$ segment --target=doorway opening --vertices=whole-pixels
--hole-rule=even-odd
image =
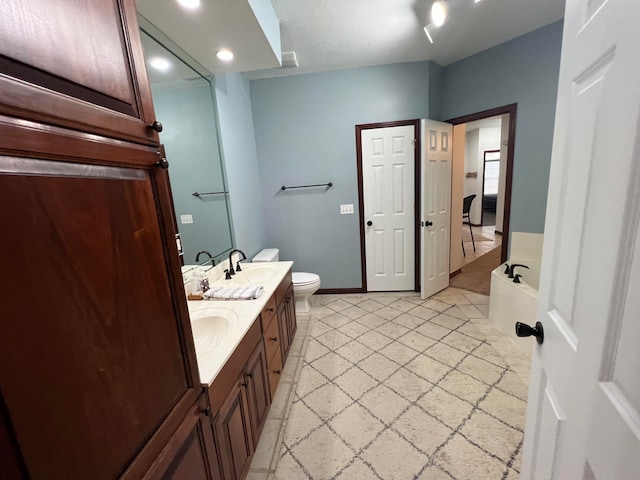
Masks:
[[[457,220],[452,219],[452,238],[454,229],[461,229],[462,245],[451,245],[451,265],[459,265],[458,269],[452,268],[458,274],[460,268],[481,256],[490,252],[495,252],[497,265],[506,261],[508,252],[512,180],[517,108],[517,104],[512,104],[448,120],[446,121],[456,126],[455,134],[462,131],[460,127],[464,126],[465,139],[464,168],[457,169],[463,178],[458,180],[462,188],[453,191],[453,195],[459,195],[464,198],[475,195],[464,221],[471,225],[465,225]],[[461,199],[457,199],[460,204],[467,203]]]

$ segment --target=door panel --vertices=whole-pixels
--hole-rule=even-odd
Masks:
[[[545,342],[534,351],[523,459],[522,479],[572,478],[595,479],[636,479],[640,464],[640,357],[637,349],[640,281],[640,194],[640,165],[638,158],[640,139],[640,90],[640,65],[638,58],[640,7],[638,2],[567,0],[564,31],[539,298],[538,319],[545,328]]]
[[[244,378],[239,378],[220,410],[214,425],[214,429],[217,443],[220,447],[221,453],[220,457],[224,473],[224,479],[229,480],[238,480],[244,477],[249,467],[251,456],[253,452],[253,443],[251,432],[250,416],[245,389],[240,385],[244,383]]]
[[[177,406],[195,393],[191,359],[181,339],[182,328],[169,281],[166,240],[161,229],[157,189],[151,177],[152,170],[101,166],[2,156],[0,160],[0,191],[4,192],[0,220],[7,233],[0,238],[0,260],[11,278],[0,293],[3,310],[0,343],[0,385],[31,478],[78,478],[109,479],[119,477]]]
[[[271,401],[265,351],[262,339],[250,357],[245,368],[245,380],[248,384],[247,391],[248,404],[251,415],[251,423],[252,435],[255,448],[267,418],[268,411]]]
[[[110,136],[152,144],[158,144],[157,133],[145,125],[153,123],[153,110],[139,37],[134,0],[113,0],[98,2],[71,0],[65,2],[4,0],[0,24],[0,89],[2,93],[1,113]]]
[[[364,224],[371,220],[372,226],[365,225],[365,245],[367,280],[367,290],[372,291],[414,290],[415,282],[415,245],[414,241],[415,232],[414,165],[415,153],[414,149],[415,131],[414,126],[400,126],[362,130],[361,136],[364,214]]]
[[[452,153],[449,147],[452,130],[452,125],[431,120],[422,120],[422,127],[426,140],[424,144],[422,156],[422,176],[421,195],[422,199],[421,230],[421,269],[422,273],[421,290],[421,297],[426,298],[449,286],[449,257],[451,214],[450,210],[451,202],[451,173]]]

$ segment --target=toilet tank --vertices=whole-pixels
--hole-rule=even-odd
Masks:
[[[253,257],[252,262],[279,262],[279,249],[275,248],[268,248],[260,251],[257,255]]]

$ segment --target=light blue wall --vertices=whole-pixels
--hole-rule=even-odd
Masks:
[[[159,140],[165,145],[167,158],[170,164],[169,172],[175,209],[178,221],[178,229],[182,236],[185,264],[194,263],[196,254],[200,250],[206,250],[216,255],[230,249],[232,245],[231,231],[227,222],[227,207],[224,194],[197,198],[192,195],[193,192],[211,192],[224,190],[223,174],[219,151],[212,89],[208,81],[193,82],[196,86],[167,89],[153,87],[154,107],[158,118],[161,118],[164,128]],[[193,224],[181,224],[180,216],[184,214],[192,214]]]
[[[308,75],[300,75],[251,81],[251,92],[254,123],[262,188],[263,210],[266,220],[267,246],[280,248],[281,259],[295,261],[295,271],[309,271],[320,275],[323,288],[353,288],[361,286],[360,248],[355,138],[355,124],[423,118],[429,114],[429,61],[344,70]],[[324,183],[331,181],[335,184],[330,190],[314,189],[280,192],[280,186]],[[339,204],[354,204],[356,215],[339,215]]]
[[[558,22],[450,65],[443,68],[442,119],[449,119],[512,103],[518,103],[511,208],[511,231],[543,233],[547,193],[561,48],[563,22]]]
[[[256,150],[249,82],[242,74],[227,74],[216,77],[216,94],[221,140],[230,196],[236,245],[250,258],[265,246],[265,222],[263,209],[260,178]]]

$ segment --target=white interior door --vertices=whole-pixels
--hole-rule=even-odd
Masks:
[[[523,456],[522,478],[529,480],[562,479],[627,480],[640,478],[640,257],[638,228],[640,221],[640,37],[640,2],[620,0],[567,0],[564,31],[539,298],[538,317],[544,328],[544,343],[534,350]]]
[[[361,135],[365,236],[366,274],[368,291],[394,291],[413,290],[415,286],[415,195],[414,191],[415,159],[414,143],[415,139],[415,126],[402,126],[363,130]]]
[[[421,162],[422,170],[421,195],[421,298],[427,298],[449,286],[449,261],[451,210],[452,128],[451,124],[429,120],[422,120],[422,129],[423,134]]]

